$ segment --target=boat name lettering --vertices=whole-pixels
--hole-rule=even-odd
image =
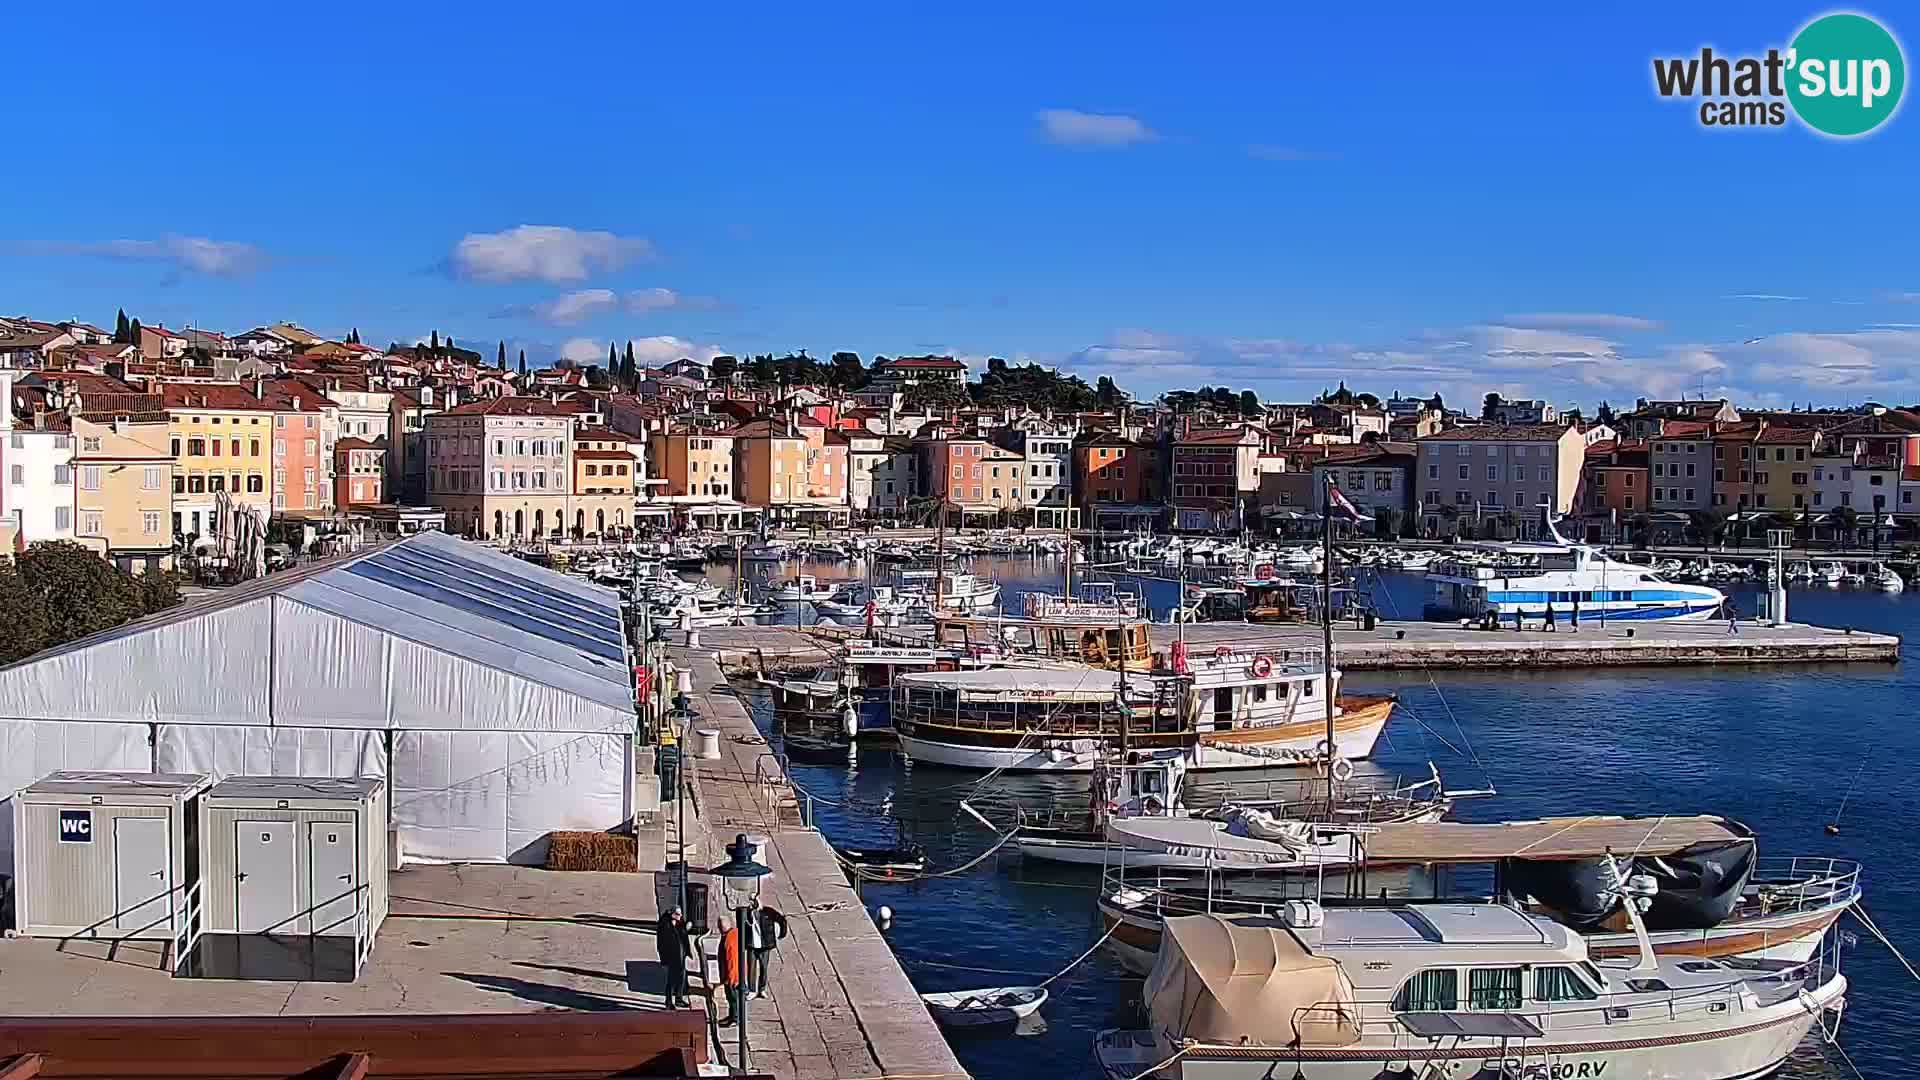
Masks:
[[[1509,1058],[1504,1061],[1504,1073],[1525,1080],[1596,1080],[1603,1076],[1608,1064],[1605,1060],[1564,1061],[1549,1064],[1536,1062],[1527,1063],[1517,1058]]]

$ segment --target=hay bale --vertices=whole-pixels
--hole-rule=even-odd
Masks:
[[[637,842],[635,836],[585,831],[554,831],[549,838],[549,846],[545,868],[558,871],[594,871],[637,872]]]

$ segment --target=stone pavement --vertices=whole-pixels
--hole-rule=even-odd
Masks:
[[[689,835],[702,839],[707,867],[725,860],[724,847],[742,832],[763,843],[755,858],[775,871],[764,882],[760,901],[786,915],[791,933],[774,952],[767,999],[748,1001],[748,1036],[753,1070],[796,1080],[909,1076],[922,1080],[966,1076],[822,836],[803,825],[793,793],[742,699],[737,697],[710,653],[676,647],[671,653],[674,664],[691,666],[694,727],[717,730],[721,737],[720,759],[693,762],[693,791],[697,792],[698,825],[689,814]],[[718,1028],[711,1059],[731,1063],[737,1055],[737,1028]],[[704,963],[717,984],[716,935],[706,940]],[[673,814],[669,799],[662,817]],[[724,1013],[724,997],[714,999]]]

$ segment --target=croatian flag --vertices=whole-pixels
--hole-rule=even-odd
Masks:
[[[1337,485],[1329,483],[1328,488],[1328,498],[1330,505],[1344,511],[1348,515],[1357,520],[1368,520],[1367,516],[1358,511]]]

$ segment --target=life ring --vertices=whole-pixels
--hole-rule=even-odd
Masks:
[[[1322,739],[1314,746],[1314,756],[1320,758],[1324,759],[1332,756],[1332,745],[1328,740]]]
[[[1143,801],[1142,806],[1146,813],[1150,815],[1158,815],[1163,811],[1164,806],[1159,799],[1153,796],[1147,796]]]
[[[1220,645],[1215,650],[1213,655],[1217,658],[1225,657],[1232,654],[1232,647],[1225,645]]]
[[[1271,675],[1273,667],[1270,657],[1264,654],[1255,657],[1250,666],[1249,671],[1253,678],[1264,679]]]
[[[1350,760],[1342,758],[1337,758],[1333,761],[1331,772],[1333,777],[1336,781],[1345,782],[1351,779],[1354,773],[1354,767]]]

